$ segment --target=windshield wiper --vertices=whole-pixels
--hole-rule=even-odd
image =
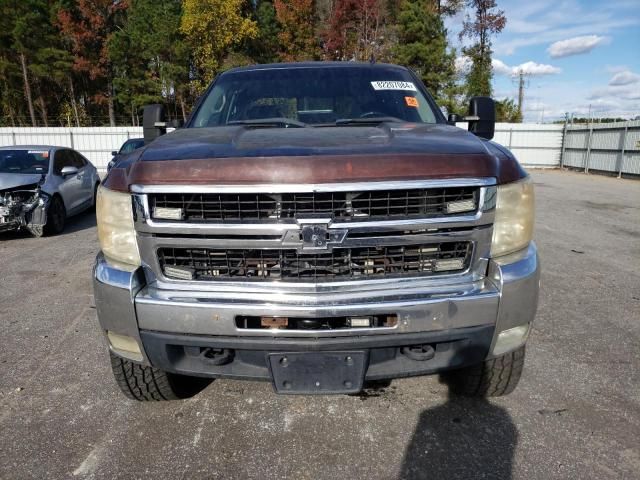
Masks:
[[[300,121],[283,117],[272,117],[274,118],[250,119],[229,121],[226,125],[244,125],[256,127],[267,127],[280,126],[286,128],[294,127],[299,128],[309,127],[309,125]]]
[[[339,119],[335,121],[335,125],[339,126],[344,125],[370,124],[376,124],[388,122],[398,122],[405,123],[406,121],[402,119],[396,117],[388,116],[378,117],[353,118]]]

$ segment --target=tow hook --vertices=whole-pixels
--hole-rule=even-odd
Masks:
[[[234,354],[234,350],[228,349],[204,348],[200,354],[201,359],[205,363],[218,366],[227,364],[232,361]]]
[[[435,355],[435,350],[432,345],[427,344],[418,345],[406,346],[400,349],[401,353],[410,359],[416,361],[424,361],[432,359]]]

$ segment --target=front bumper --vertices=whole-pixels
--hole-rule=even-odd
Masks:
[[[270,379],[266,355],[274,352],[363,350],[368,356],[367,380],[427,374],[480,362],[489,356],[499,332],[517,326],[531,324],[535,315],[538,300],[539,266],[536,246],[532,243],[527,249],[489,263],[488,276],[468,283],[400,281],[389,289],[372,292],[319,292],[313,295],[282,292],[231,292],[219,291],[161,290],[147,284],[142,267],[132,271],[117,270],[99,254],[94,270],[94,290],[99,321],[103,330],[134,338],[140,346],[144,363],[172,372],[198,376]],[[368,329],[322,330],[250,330],[237,328],[235,315],[268,315],[298,317],[317,317],[371,315],[397,313],[399,321],[395,327]],[[412,360],[401,353],[402,346],[431,344],[436,352],[433,358],[423,361]],[[198,353],[210,348],[232,352],[231,360],[219,365],[209,361]],[[114,350],[116,354],[126,357],[128,353]]]

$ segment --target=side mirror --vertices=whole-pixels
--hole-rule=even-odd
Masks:
[[[167,128],[165,110],[163,105],[159,104],[152,104],[144,107],[143,118],[143,136],[146,145],[158,137],[165,134]]]
[[[477,136],[491,140],[494,137],[496,113],[495,104],[494,100],[489,97],[471,97],[469,105],[469,116],[465,118],[469,123],[468,130]]]
[[[64,167],[63,167],[60,173],[62,177],[65,177],[75,175],[78,173],[78,168],[74,166],[66,166]]]
[[[111,152],[112,156],[116,156],[118,153],[118,151],[113,151]]]

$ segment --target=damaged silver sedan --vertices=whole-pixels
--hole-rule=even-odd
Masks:
[[[0,232],[25,229],[37,237],[47,234],[57,234],[63,231],[67,218],[84,211],[95,205],[96,192],[100,181],[96,168],[82,155],[69,148],[49,146],[14,146],[0,148]]]

